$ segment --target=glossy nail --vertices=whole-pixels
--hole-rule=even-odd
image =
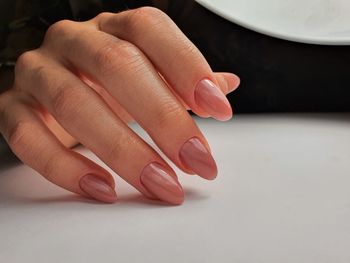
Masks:
[[[117,200],[117,196],[115,190],[104,180],[99,176],[91,174],[87,174],[80,179],[79,184],[81,190],[91,197],[97,200],[108,203],[113,203]]]
[[[180,151],[179,155],[180,159],[184,165],[198,175],[206,179],[211,180],[215,179],[217,175],[217,167],[215,162],[211,154],[198,138],[194,137],[185,142]]]
[[[165,167],[158,163],[152,162],[145,167],[142,172],[140,178],[141,182],[146,189],[161,200],[169,203],[177,205],[182,203],[184,199],[184,194],[183,190],[181,186],[176,178],[170,175],[171,172],[169,171]]]
[[[232,109],[230,104],[225,95],[213,82],[208,79],[204,79],[198,83],[195,89],[195,100],[198,106],[207,113],[214,118],[218,120],[223,121],[229,120],[232,116]]]

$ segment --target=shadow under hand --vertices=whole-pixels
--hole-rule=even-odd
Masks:
[[[119,205],[123,204],[141,206],[139,205],[146,206],[167,207],[173,207],[178,205],[172,205],[159,200],[152,199],[146,198],[146,197],[142,195],[137,193],[132,193],[134,194],[128,194],[123,196],[123,195],[118,199],[117,204],[119,203]],[[209,196],[192,188],[185,188],[185,203],[197,202],[198,201],[204,200],[209,198]]]
[[[2,171],[8,168],[15,166],[15,165],[20,163],[19,159],[14,155],[3,138],[4,137],[0,136],[0,171]]]
[[[200,201],[205,200],[210,198],[210,197],[207,193],[202,191],[198,191],[197,189],[191,188],[185,188],[185,202],[188,201],[186,202]]]
[[[126,189],[122,189],[121,193],[118,197],[117,203],[111,204],[107,204],[72,193],[70,193],[48,182],[44,179],[37,175],[30,174],[28,169],[24,166],[13,169],[15,173],[6,175],[0,179],[0,205],[11,206],[24,206],[56,204],[67,204],[67,206],[73,206],[86,204],[100,206],[108,206],[136,208],[143,208],[147,207],[151,208],[172,207],[176,206],[157,200],[149,199],[129,187]],[[185,189],[185,203],[197,202],[210,198],[207,194],[198,191],[195,189],[191,188],[189,189]],[[19,170],[23,173],[19,173],[15,170]],[[28,174],[24,174],[27,169]]]

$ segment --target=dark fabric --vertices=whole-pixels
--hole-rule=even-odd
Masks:
[[[64,18],[73,19],[79,21],[91,18],[102,11],[119,11],[144,5],[150,5],[161,6],[178,25],[189,38],[197,45],[209,62],[215,71],[229,71],[237,73],[242,79],[241,87],[234,93],[228,96],[236,112],[327,111],[350,111],[350,105],[350,46],[320,46],[294,43],[269,37],[246,29],[229,22],[208,11],[192,0],[180,0],[172,1],[160,0],[156,1],[126,0],[59,0],[55,1],[33,0],[2,0],[0,4],[0,62],[5,66],[12,67],[18,55],[27,50],[32,49],[40,45],[45,31],[51,23]]]
[[[227,21],[210,12],[193,1],[179,0],[172,1],[169,13],[186,35],[198,46],[212,66],[214,70],[223,70],[235,72],[241,77],[242,81],[241,87],[236,92],[229,96],[236,112],[325,111],[350,111],[350,46],[322,46],[303,44],[286,41],[266,36],[243,28]]]
[[[86,20],[92,18],[103,11],[116,12],[145,5],[152,5],[151,1],[143,0],[52,0],[48,1],[44,0],[0,0],[0,93],[8,89],[13,81],[13,68],[19,55],[28,50],[34,49],[40,46],[46,31],[51,24],[63,19],[69,19],[79,21]]]
[[[2,0],[0,7],[0,38],[0,63],[6,66],[12,66],[19,55],[25,51],[33,49],[38,47],[42,41],[45,32],[50,25],[62,19],[69,19],[79,21],[86,20],[92,18],[103,11],[109,11],[116,12],[130,8],[134,8],[143,5],[150,4],[150,1],[98,0],[54,0],[50,1],[42,0]]]
[[[7,20],[1,21],[0,30],[1,34],[0,43],[0,63],[10,66],[15,62],[18,56],[25,51],[38,47],[42,40],[44,33],[49,26],[56,21],[66,18],[72,17],[70,7],[68,1],[53,1],[32,0],[28,1],[2,1],[1,12],[0,16],[4,18],[6,13]]]

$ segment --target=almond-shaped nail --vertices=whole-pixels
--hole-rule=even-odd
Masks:
[[[108,203],[113,203],[117,200],[117,196],[115,190],[103,179],[99,176],[91,174],[87,174],[80,179],[79,184],[81,190],[91,197],[97,200]]]
[[[166,168],[160,164],[156,162],[152,162],[145,167],[142,172],[140,178],[141,182],[145,188],[161,200],[173,204],[178,205],[183,203],[184,198],[184,194],[183,190],[181,186],[176,178],[170,175],[171,172]]]
[[[217,175],[217,167],[214,159],[211,154],[198,138],[194,137],[184,143],[180,151],[179,155],[180,159],[184,165],[198,175],[206,179],[211,180],[215,179]]]
[[[197,85],[195,89],[195,100],[198,106],[207,113],[214,118],[218,120],[223,121],[229,120],[232,116],[232,109],[230,104],[225,95],[213,82],[208,79],[202,79]]]

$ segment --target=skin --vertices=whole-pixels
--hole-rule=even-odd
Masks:
[[[185,142],[194,137],[205,146],[205,151],[211,152],[207,141],[187,111],[189,108],[200,117],[214,116],[196,102],[195,89],[201,80],[208,79],[218,88],[220,93],[227,94],[239,86],[239,78],[232,73],[214,73],[198,50],[163,12],[149,6],[116,14],[104,13],[87,22],[60,21],[50,27],[41,46],[37,49],[22,54],[16,63],[15,72],[15,79],[12,89],[0,95],[0,131],[15,154],[26,164],[36,170],[51,182],[72,192],[97,199],[103,202],[115,202],[115,197],[100,197],[84,190],[89,184],[82,185],[82,179],[85,175],[93,174],[106,183],[108,188],[114,189],[114,179],[106,170],[83,156],[69,149],[78,142],[90,149],[115,172],[146,196],[176,204],[183,203],[183,193],[179,190],[176,197],[167,196],[167,188],[158,189],[156,184],[143,184],[140,175],[148,163],[159,163],[177,183],[176,174],[158,153],[128,127],[127,123],[134,120],[144,128],[163,153],[183,171],[192,174],[194,170],[185,165],[178,154]],[[214,115],[228,117],[232,116],[232,109],[226,104]],[[174,190],[173,186],[169,184],[170,190]]]

